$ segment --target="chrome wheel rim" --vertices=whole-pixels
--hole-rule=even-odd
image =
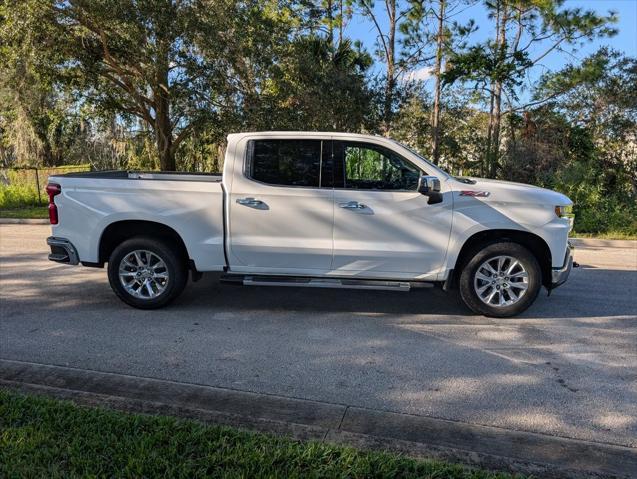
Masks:
[[[477,295],[483,303],[493,307],[503,307],[510,306],[517,303],[523,298],[527,291],[529,286],[528,280],[529,276],[522,263],[517,259],[510,256],[503,255],[491,258],[483,262],[476,271],[474,278],[474,289]]]
[[[153,299],[159,296],[165,291],[170,279],[167,267],[163,259],[155,253],[147,250],[134,250],[124,256],[120,262],[119,267],[119,277],[121,284],[128,293],[136,298],[147,300]]]

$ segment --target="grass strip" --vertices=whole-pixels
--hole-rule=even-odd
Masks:
[[[468,469],[462,466],[414,459],[390,453],[360,451],[356,449],[316,442],[299,442],[286,438],[169,417],[131,414],[105,409],[79,406],[70,402],[16,393],[0,389],[0,477],[185,477],[214,477],[235,478],[258,477],[372,478],[501,479],[515,477],[507,474]]]
[[[46,206],[32,206],[30,207],[12,208],[4,209],[0,209],[0,218],[8,218],[31,219],[41,219],[48,218],[48,211]]]
[[[589,233],[585,233],[575,232],[571,234],[571,237],[576,238],[580,238],[585,239],[589,238],[594,239],[617,240],[637,240],[637,234],[629,232],[621,231],[607,231],[609,232]]]

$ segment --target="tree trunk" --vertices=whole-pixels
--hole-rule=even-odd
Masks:
[[[158,110],[155,130],[156,136],[156,140],[159,158],[160,171],[176,171],[176,166],[172,146],[172,136],[170,132],[170,127],[165,125],[167,119],[169,124],[169,118],[164,114],[160,114]]]
[[[330,47],[334,48],[334,31],[333,0],[327,0],[326,5],[328,23],[328,27],[327,40]]]
[[[490,104],[489,115],[489,119],[487,129],[487,136],[485,157],[485,161],[482,162],[481,171],[481,175],[486,177],[489,173],[490,169],[491,154],[492,148],[492,141],[493,125],[494,119],[493,117],[494,105],[493,82],[491,82]]]
[[[502,81],[497,81],[495,85],[494,94],[494,103],[492,128],[491,145],[491,157],[489,163],[489,178],[496,178],[499,164],[499,152],[500,140],[501,118],[502,116],[501,111]]]
[[[396,22],[396,0],[388,0],[387,5],[388,6],[389,32],[387,43],[387,75],[385,91],[384,108],[383,114],[384,122],[384,132],[385,136],[389,136],[391,129],[391,125],[393,113],[393,106],[395,85],[396,81],[395,76],[395,44]]]
[[[502,91],[503,85],[502,81],[497,75],[492,82],[492,86],[487,149],[487,175],[491,178],[495,178],[498,170],[501,120],[502,115],[501,111]],[[506,0],[498,2],[498,13],[496,19],[496,46],[497,64],[500,65],[506,60],[506,29],[508,18]]]
[[[170,117],[170,103],[168,85],[168,61],[166,55],[166,60],[158,66],[154,101],[155,105],[155,134],[160,166],[160,171],[175,171],[176,167],[174,155],[173,144],[172,125]]]
[[[42,146],[41,158],[43,166],[50,167],[56,166],[52,149],[50,144],[47,138],[42,139],[42,137],[39,138],[43,141]]]
[[[346,0],[339,0],[339,10],[340,14],[339,27],[339,31],[338,44],[339,48],[342,43],[343,39],[343,33],[345,20],[344,17],[344,1]]]
[[[443,53],[444,16],[445,14],[446,0],[439,0],[438,25],[437,40],[436,55],[434,69],[435,80],[434,101],[431,121],[432,131],[432,154],[434,164],[438,165],[440,156],[440,109],[441,87],[441,69]]]

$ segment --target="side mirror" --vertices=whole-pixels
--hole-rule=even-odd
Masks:
[[[422,175],[419,179],[417,191],[424,195],[429,197],[428,204],[434,204],[442,202],[442,195],[440,185],[440,180],[435,176],[430,176]]]

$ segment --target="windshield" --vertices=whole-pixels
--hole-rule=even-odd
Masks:
[[[410,147],[399,142],[395,140],[391,139],[392,142],[404,149],[408,151],[420,159],[425,162],[437,173],[441,173],[448,177],[453,177],[451,175],[441,168],[435,165],[430,161],[414,150]]]
[[[390,140],[399,146],[410,152],[417,157],[425,162],[435,170],[442,173],[448,177],[460,182],[468,184],[474,184],[477,182],[471,178],[463,177],[457,177],[449,173],[440,167],[434,164],[426,158],[410,147],[395,140]]]

